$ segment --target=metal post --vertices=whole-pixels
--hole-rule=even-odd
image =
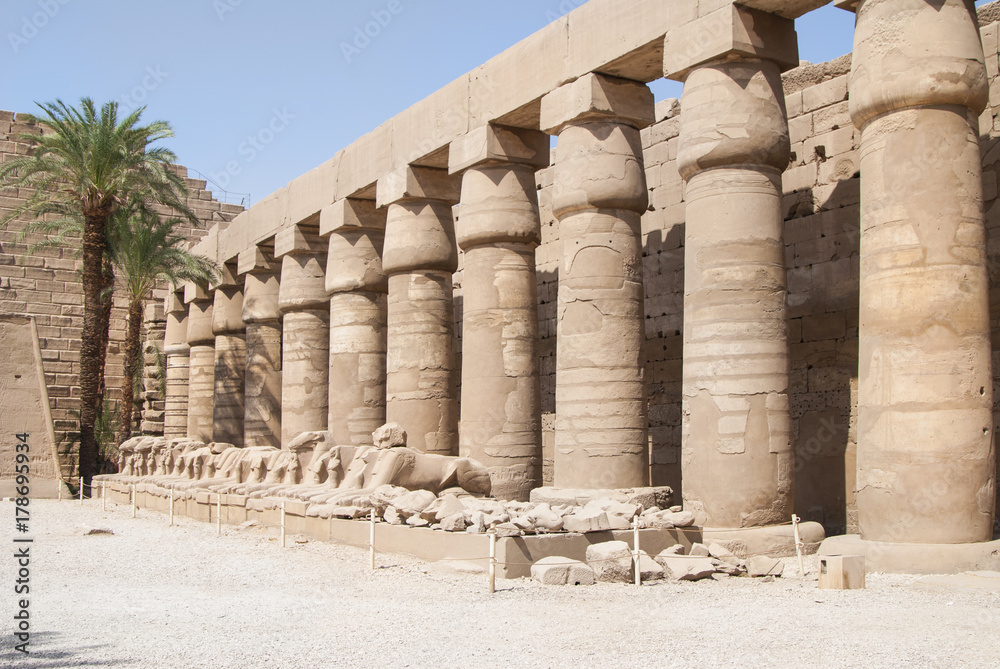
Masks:
[[[637,514],[633,519],[633,528],[634,566],[634,581],[636,586],[641,586],[640,548],[639,517]]]
[[[82,507],[83,502],[84,482],[84,477],[81,476],[79,480],[80,480],[79,491],[79,503]]]
[[[222,524],[221,509],[221,493],[217,495],[217,534],[221,535]]]
[[[370,527],[369,546],[370,568],[371,572],[375,570],[375,511],[373,507],[370,512]]]
[[[802,556],[802,551],[803,543],[800,538],[799,527],[800,518],[793,513],[792,518],[797,557],[800,569],[800,574],[803,578],[806,575]]]
[[[286,502],[282,501],[280,511],[280,545],[283,549],[286,545],[285,513],[285,503]]]
[[[492,529],[489,533],[489,564],[488,568],[489,584],[489,593],[494,595],[495,591],[496,561],[496,533]]]

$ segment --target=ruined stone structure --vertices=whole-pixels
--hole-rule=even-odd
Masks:
[[[588,489],[670,485],[702,527],[766,532],[795,513],[852,537],[830,540],[829,551],[867,553],[870,567],[910,568],[917,553],[945,570],[984,563],[992,550],[997,495],[991,338],[1000,328],[990,309],[1000,281],[994,266],[999,125],[989,94],[998,74],[996,5],[974,12],[966,0],[849,0],[837,4],[857,14],[854,54],[822,65],[799,64],[793,19],[828,2],[823,0],[591,1],[392,119],[232,220],[213,227],[197,248],[228,268],[215,297],[181,286],[168,300],[168,426],[187,424],[189,438],[237,444],[241,401],[243,444],[288,448],[302,432],[327,432],[339,446],[370,446],[370,432],[387,420],[401,423],[418,452],[475,458],[488,469],[497,496],[524,499],[541,485]],[[682,99],[655,103],[645,84],[663,76],[684,82]],[[205,313],[232,303],[242,287],[243,326]],[[235,384],[239,345],[246,340],[242,399]]]

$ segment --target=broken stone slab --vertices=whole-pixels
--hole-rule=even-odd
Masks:
[[[608,541],[588,546],[586,550],[586,562],[594,570],[597,580],[603,582],[622,582],[629,583],[633,581],[633,568],[632,551],[625,541]]]
[[[710,551],[708,547],[701,543],[693,543],[688,553],[689,556],[698,557],[710,557]]]
[[[393,525],[403,525],[404,519],[393,506],[388,506],[382,515],[383,520],[387,523]]]
[[[392,505],[401,516],[408,517],[419,514],[432,504],[438,498],[434,493],[426,490],[411,491],[392,500]]]
[[[533,522],[536,532],[542,531],[549,532],[557,532],[563,530],[564,524],[562,516],[554,511],[547,503],[542,503],[534,506],[526,515]]]
[[[593,585],[596,581],[595,571],[590,566],[580,561],[560,556],[549,556],[536,561],[531,567],[531,578],[545,585]]]
[[[393,503],[395,499],[411,492],[403,487],[386,484],[378,487],[371,494],[369,498],[378,515],[382,515],[387,507]]]
[[[713,563],[711,557],[683,556],[661,552],[655,559],[664,569],[669,578],[675,580],[698,580],[712,576],[716,571],[716,567]]]
[[[606,531],[611,529],[611,525],[605,512],[593,510],[589,512],[581,510],[577,512],[563,517],[563,527],[568,532],[574,532],[583,533],[599,531]]]
[[[447,494],[439,497],[421,512],[421,515],[430,521],[441,521],[445,518],[457,514],[464,514],[466,510],[466,506],[458,497],[453,494]]]
[[[566,488],[542,487],[532,490],[530,494],[530,501],[534,503],[547,503],[554,507],[558,505],[584,506],[594,500],[609,499],[619,502],[636,504],[646,508],[654,506],[661,508],[667,508],[672,505],[673,491],[669,486],[651,486],[634,488],[616,489],[599,489],[595,490]]]
[[[676,544],[663,550],[660,554],[677,555],[685,555],[686,551],[685,547],[680,544]]]
[[[486,529],[485,514],[480,511],[474,511],[469,518],[468,526],[465,531],[468,533],[484,533]]]
[[[708,548],[710,556],[722,562],[735,566],[739,566],[741,561],[740,558],[735,555],[726,547],[718,543],[712,543]]]
[[[750,557],[747,561],[747,571],[751,577],[782,576],[784,564],[780,561],[771,557],[762,555]]]
[[[461,512],[442,519],[440,523],[440,529],[450,532],[465,532],[467,525],[467,521],[466,512]]]
[[[661,580],[665,578],[666,573],[663,567],[644,551],[640,549],[639,554],[639,564],[641,580],[643,582]]]
[[[430,525],[430,521],[417,514],[414,514],[406,519],[405,524],[414,527],[426,527]]]
[[[712,561],[716,568],[717,572],[731,576],[739,576],[745,573],[745,572],[740,566],[729,563],[716,558],[711,558]]]
[[[498,538],[515,537],[523,536],[524,531],[511,522],[505,522],[497,525],[493,528]]]

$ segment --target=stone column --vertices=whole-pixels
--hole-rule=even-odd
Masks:
[[[781,174],[789,162],[790,145],[780,72],[797,64],[797,44],[792,20],[729,6],[709,17],[722,34],[736,34],[745,21],[755,40],[692,45],[668,41],[665,51],[665,76],[684,81],[677,167],[686,182],[682,453],[683,500],[685,509],[694,513],[698,524],[716,528],[756,527],[787,522],[793,511],[792,451],[788,394],[789,368]]]
[[[408,433],[408,446],[430,453],[458,455],[458,439],[455,354],[455,332],[452,276],[457,267],[452,206],[459,198],[459,180],[449,176],[445,170],[410,166],[386,175],[377,182],[377,202],[379,207],[388,206],[382,269],[388,277],[387,333],[386,420],[398,422]]]
[[[164,420],[164,436],[167,439],[187,437],[188,415],[189,373],[190,347],[187,342],[187,326],[188,310],[182,299],[178,299],[177,293],[170,292],[167,297],[165,305],[166,317],[166,325],[164,345],[164,351],[166,358],[166,390]]]
[[[988,541],[992,538],[995,501],[991,344],[978,121],[989,96],[983,50],[971,1],[864,0],[858,4],[854,56],[850,87],[850,110],[854,124],[861,129],[861,213],[859,402],[857,508],[862,540],[951,544]]]
[[[255,246],[239,255],[239,272],[245,273],[242,318],[246,326],[246,345],[244,443],[246,447],[281,447],[282,329],[278,305],[280,265],[267,253]]]
[[[558,306],[554,486],[564,488],[618,488],[648,485],[648,423],[644,374],[645,356],[644,296],[640,220],[648,202],[639,129],[653,122],[653,95],[642,83],[590,73],[542,98],[541,126],[547,133],[558,135],[553,192],[553,214],[558,218],[563,255],[559,272]]]
[[[323,431],[327,429],[329,353],[329,307],[325,284],[326,248],[314,229],[296,225],[278,232],[275,238],[275,256],[283,259],[279,292],[279,309],[282,314],[282,358],[281,441],[283,449],[298,435],[306,431]]]
[[[450,144],[450,172],[462,174],[462,193],[456,232],[458,245],[464,253],[463,286],[463,346],[460,455],[480,460],[490,471],[494,498],[527,501],[531,490],[541,485],[541,422],[538,344],[537,283],[535,268],[535,249],[540,243],[540,224],[534,171],[549,164],[549,137],[538,131],[487,125]]]
[[[189,284],[185,286],[185,300],[188,304],[189,310],[187,322],[187,342],[190,348],[189,355],[189,392],[187,422],[187,437],[206,443],[213,441],[214,433],[213,429],[215,390],[215,336],[213,328],[213,312],[214,296],[193,285]]]
[[[221,285],[216,288],[213,312],[213,329],[215,333],[215,374],[214,379],[215,395],[213,427],[213,441],[231,444],[238,447],[244,447],[244,383],[246,355],[245,327],[242,320],[243,298],[243,286]]]
[[[386,302],[387,280],[382,270],[382,253],[385,224],[385,212],[376,208],[372,200],[344,199],[322,209],[320,221],[320,235],[329,234],[326,281],[330,304],[329,397],[328,430],[338,445],[372,445],[371,433],[386,422],[385,396],[386,344]]]

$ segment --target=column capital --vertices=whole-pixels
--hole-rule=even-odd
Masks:
[[[793,20],[747,7],[727,5],[696,20],[681,29],[668,31],[664,45],[664,78],[682,81],[699,65],[736,58],[774,61],[783,72],[799,65],[797,39]]]
[[[460,200],[460,178],[450,175],[446,169],[407,165],[382,176],[377,183],[376,206],[380,208],[395,203],[407,200],[438,200],[454,204]]]
[[[589,73],[548,93],[541,99],[540,126],[546,134],[557,134],[567,125],[589,121],[619,122],[640,129],[650,125],[655,121],[653,94],[644,83],[593,73]]]
[[[319,234],[324,237],[336,232],[356,230],[385,230],[386,210],[377,208],[374,200],[351,198],[345,198],[323,208],[320,215]]]
[[[172,285],[164,300],[164,310],[166,314],[177,313],[187,313],[187,307],[184,300],[183,289]]]
[[[185,282],[183,286],[183,300],[185,304],[189,304],[193,302],[210,300],[214,299],[212,291],[206,287],[190,282]]]
[[[549,166],[550,140],[548,134],[535,130],[504,126],[490,123],[480,127],[453,141],[449,148],[449,174],[456,174],[468,169],[491,163],[510,163],[521,164],[539,169]]]

